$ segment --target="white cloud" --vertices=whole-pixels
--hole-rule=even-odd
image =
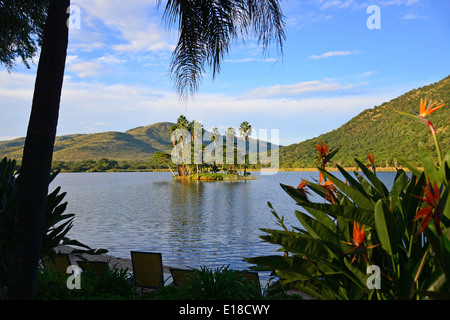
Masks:
[[[70,65],[67,67],[67,71],[74,72],[80,78],[93,77],[101,75],[107,73],[107,70],[101,63],[89,61],[85,61],[87,62],[82,62]]]
[[[118,37],[122,43],[112,45],[113,50],[123,52],[133,53],[145,51],[174,50],[173,39],[164,27],[160,24],[160,17],[154,15],[157,10],[155,3],[144,0],[123,1],[119,0],[78,0],[77,4],[83,8],[83,12],[91,17],[97,18],[108,28],[116,31]]]
[[[332,7],[341,8],[347,8],[353,5],[355,1],[351,0],[332,0],[330,1],[326,1],[321,5],[320,9],[324,10],[328,9]]]
[[[427,17],[423,15],[419,15],[414,13],[409,13],[405,14],[402,18],[402,19],[407,20],[413,20],[426,19]]]
[[[113,55],[107,54],[107,55],[87,61],[81,58],[77,55],[67,55],[66,60],[66,69],[68,72],[72,72],[76,74],[78,78],[96,77],[112,72],[117,65],[118,64],[125,63],[127,60],[119,58]]]
[[[349,89],[354,87],[356,85],[343,85],[338,83],[334,81],[327,80],[321,81],[315,80],[317,81],[311,81],[301,82],[289,85],[277,85],[268,87],[264,87],[255,89],[244,95],[245,98],[253,99],[264,98],[270,98],[274,97],[283,98],[296,97],[308,95],[312,94],[325,93],[330,93]]]
[[[323,53],[319,55],[310,55],[307,59],[319,60],[320,59],[326,59],[331,57],[342,56],[346,56],[359,53],[359,51],[358,50],[354,50],[352,51],[331,51]]]

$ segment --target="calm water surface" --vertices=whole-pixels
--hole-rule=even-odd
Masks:
[[[262,175],[255,173],[257,180],[183,183],[173,181],[171,173],[141,172],[129,172],[125,173],[60,173],[51,186],[51,191],[58,186],[62,186],[62,191],[67,192],[65,199],[68,203],[67,213],[75,213],[74,225],[68,236],[94,248],[105,248],[114,256],[129,258],[131,250],[161,252],[164,265],[176,267],[197,267],[201,266],[216,267],[229,264],[231,268],[242,269],[250,267],[242,258],[276,253],[278,247],[262,242],[258,237],[263,234],[258,228],[278,228],[267,204],[269,200],[280,216],[284,216],[288,226],[293,225],[300,226],[295,218],[294,211],[299,208],[295,203],[280,187],[280,183],[297,186],[302,179],[318,179],[318,172],[279,172],[273,175]],[[394,178],[394,173],[382,173],[377,174],[390,187]]]

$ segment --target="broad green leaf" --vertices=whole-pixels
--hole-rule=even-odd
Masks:
[[[338,169],[350,185],[352,187],[356,189],[362,193],[367,197],[369,196],[366,194],[364,189],[359,182],[355,179],[344,169],[338,165],[336,165]]]
[[[324,300],[342,300],[343,298],[338,294],[334,288],[331,288],[324,283],[310,283],[304,284],[301,282],[297,284],[296,283],[295,287],[297,290],[317,299]]]
[[[379,197],[375,197],[376,193],[377,193],[375,189],[370,182],[365,179],[359,172],[355,171],[354,174],[357,178],[363,189],[367,197],[373,200],[375,198],[379,199]]]
[[[305,229],[306,229],[313,238],[321,240],[325,242],[329,245],[331,244],[334,246],[336,245],[337,239],[336,233],[331,230],[321,223],[315,219],[301,212],[296,210],[295,213],[297,218]]]
[[[319,169],[323,174],[327,178],[333,182],[339,189],[339,190],[345,194],[357,205],[363,209],[369,210],[373,210],[374,206],[374,202],[359,191],[347,185],[341,181],[333,175],[324,170]]]
[[[450,194],[450,184],[449,184],[442,190],[439,203],[437,210],[439,214],[447,219],[450,219],[450,200],[449,202]],[[450,228],[450,225],[445,226]]]
[[[415,177],[415,176],[411,178],[407,187],[405,191],[404,196],[402,200],[402,204],[405,208],[403,212],[404,214],[403,220],[404,220],[407,231],[408,229],[408,234],[412,234],[417,231],[412,229],[414,229],[415,222],[413,220],[416,214],[417,209],[420,205],[421,200],[416,197],[421,195],[423,191],[422,186],[424,185],[426,177],[423,171],[419,177]]]
[[[450,150],[449,150],[444,157],[440,166],[438,170],[438,173],[440,177],[441,181],[448,181],[450,178],[449,172],[446,172],[446,170],[449,170],[450,162]]]
[[[373,213],[373,211],[369,210],[361,209],[363,208],[353,206],[337,205],[322,203],[324,204],[316,203],[305,202],[301,202],[298,204],[305,208],[311,208],[315,209],[320,210],[328,214],[335,216],[340,216],[350,221],[356,221],[361,223],[370,227],[375,227],[375,223]]]
[[[425,172],[427,176],[430,180],[431,182],[435,181],[440,185],[444,182],[441,180],[437,170],[436,165],[434,161],[431,157],[427,150],[425,148],[422,143],[419,143],[419,154],[421,158],[423,167]]]
[[[407,161],[401,158],[399,158],[399,162],[401,163],[412,172],[412,174],[416,176],[418,179],[421,175],[423,173],[414,166]]]
[[[297,189],[291,186],[280,184],[280,185],[284,191],[288,193],[294,200],[309,201],[305,195]]]
[[[389,195],[391,206],[391,208],[395,208],[398,202],[399,204],[402,200],[401,196],[408,183],[408,178],[405,172],[401,172],[396,178],[394,181],[393,185],[390,192],[389,191]]]
[[[335,224],[333,220],[325,213],[319,210],[308,208],[307,210],[309,214],[310,214],[319,221],[328,227],[329,229],[334,230],[335,228]],[[281,184],[282,189],[289,195],[297,202],[303,200],[301,197],[297,197],[298,193],[295,188],[285,185]]]
[[[400,240],[400,237],[398,228],[398,224],[394,216],[385,206],[381,199],[375,204],[375,221],[377,234],[383,248],[391,255],[395,254],[397,253]]]
[[[260,238],[267,242],[279,245],[287,249],[291,252],[303,254],[310,256],[315,259],[327,261],[332,261],[334,257],[334,253],[327,247],[321,242],[315,239],[311,238],[307,236],[299,235],[292,237],[285,232],[277,230],[269,229],[260,229],[263,231],[270,234],[268,235],[260,236]]]
[[[354,266],[346,259],[344,259],[345,266],[347,267],[347,268],[354,276],[358,281],[354,281],[361,289],[365,289],[368,290],[367,286],[366,288],[367,277],[366,273],[362,272],[361,270]]]
[[[389,192],[385,185],[382,182],[376,175],[357,159],[354,159],[365,175],[369,180],[378,192],[379,193],[381,197],[385,198],[388,196]]]

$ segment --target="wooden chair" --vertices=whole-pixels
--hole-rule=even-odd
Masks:
[[[88,271],[93,272],[99,275],[104,274],[106,271],[108,267],[108,263],[105,261],[77,261],[78,266],[84,271]]]
[[[162,258],[161,253],[145,252],[135,251],[131,251],[131,256],[133,272],[133,275],[136,285],[142,288],[158,289],[160,287],[164,285],[164,276]]]
[[[71,262],[70,258],[68,254],[60,253],[59,253],[52,257],[46,256],[40,259],[44,268],[44,270],[51,270],[58,273],[66,273],[68,268],[71,264]]]
[[[244,270],[243,271],[239,271],[238,274],[239,275],[241,276],[243,280],[249,281],[249,282],[254,284],[255,286],[259,287],[261,286],[259,276],[260,275],[256,272]]]
[[[187,284],[190,277],[192,277],[194,273],[194,270],[190,269],[170,268],[169,268],[173,281],[173,285],[178,286],[182,286]]]

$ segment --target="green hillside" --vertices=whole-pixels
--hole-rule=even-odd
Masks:
[[[172,123],[166,122],[161,122],[144,127],[140,127],[126,131],[125,133],[119,132],[108,132],[89,134],[84,134],[60,136],[56,138],[53,159],[55,161],[80,161],[89,159],[98,160],[102,158],[113,159],[118,161],[131,160],[149,160],[156,151],[170,152],[171,148],[171,143],[169,129]],[[24,142],[24,138],[19,138],[9,141],[0,141],[0,158],[6,157],[20,160],[22,156],[22,151]]]
[[[401,96],[379,106],[364,111],[337,129],[297,144],[290,145],[280,149],[280,162],[282,167],[289,168],[306,168],[317,167],[316,158],[316,149],[313,145],[326,141],[330,149],[342,147],[332,160],[332,164],[340,164],[344,166],[355,166],[354,158],[367,162],[367,154],[370,150],[374,153],[376,166],[383,167],[388,166],[393,167],[399,158],[404,158],[414,164],[419,165],[417,148],[419,141],[423,142],[429,150],[435,151],[433,139],[429,127],[396,112],[395,110],[412,113],[411,109],[418,112],[421,99],[447,105],[427,117],[433,124],[437,132],[441,151],[446,152],[450,146],[450,76],[438,82],[427,86],[412,90]]]

